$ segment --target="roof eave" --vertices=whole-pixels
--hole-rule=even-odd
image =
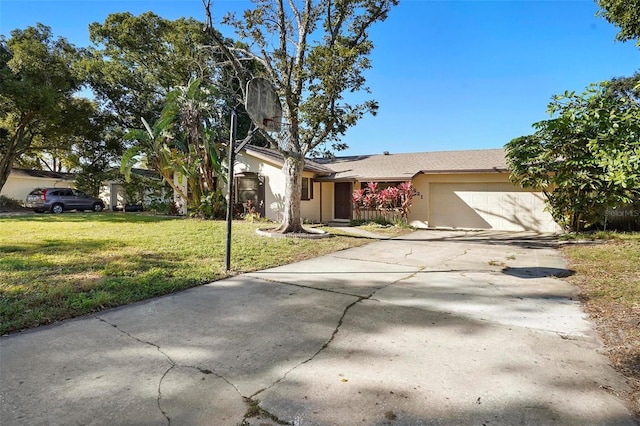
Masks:
[[[418,173],[420,174],[461,174],[484,173],[505,173],[509,170],[505,168],[499,168],[495,167],[491,169],[472,169],[450,170],[452,169],[446,170],[423,170]]]

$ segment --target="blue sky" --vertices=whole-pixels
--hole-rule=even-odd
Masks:
[[[500,147],[512,139],[532,132],[531,124],[547,118],[546,107],[552,95],[569,90],[582,91],[589,83],[617,76],[628,76],[640,68],[640,50],[632,43],[614,42],[616,28],[595,15],[597,8],[593,0],[504,1],[400,0],[400,5],[391,12],[388,20],[375,26],[369,34],[375,45],[372,57],[373,68],[366,73],[372,96],[380,105],[378,116],[365,118],[343,138],[350,148],[339,155],[391,152],[408,152],[492,148]],[[201,0],[0,0],[0,34],[8,36],[11,30],[40,22],[51,27],[55,35],[64,37],[80,47],[89,44],[87,26],[92,22],[102,22],[109,13],[125,11],[137,14],[150,10],[168,19],[189,16],[204,20]],[[228,9],[240,10],[252,4],[247,0],[214,1],[214,13],[220,18]]]

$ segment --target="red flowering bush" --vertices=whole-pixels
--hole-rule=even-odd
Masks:
[[[360,220],[364,219],[373,220],[383,219],[388,222],[390,218],[393,219],[398,217],[394,216],[399,213],[401,218],[406,221],[411,206],[412,198],[418,193],[410,182],[403,182],[396,186],[390,186],[378,191],[378,183],[374,182],[368,182],[365,188],[359,189],[353,191],[352,198],[356,219]],[[363,219],[363,213],[368,216]]]

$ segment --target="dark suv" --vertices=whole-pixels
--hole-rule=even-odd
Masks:
[[[34,209],[34,211],[39,212],[49,211],[53,213],[61,213],[66,210],[91,210],[95,212],[101,212],[105,206],[103,201],[98,198],[92,197],[79,190],[68,188],[37,188],[30,192],[26,199],[26,207]]]

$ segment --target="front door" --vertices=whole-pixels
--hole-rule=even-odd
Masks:
[[[336,182],[334,189],[334,219],[351,219],[352,205],[351,207],[352,195],[352,186],[351,182]]]

